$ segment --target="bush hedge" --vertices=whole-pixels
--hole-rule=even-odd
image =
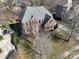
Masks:
[[[0,42],[3,38],[3,36],[0,36]]]

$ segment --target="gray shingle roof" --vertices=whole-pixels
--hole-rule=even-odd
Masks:
[[[44,20],[45,16],[45,14],[47,14],[51,16],[51,18],[53,18],[52,14],[44,7],[42,6],[38,6],[40,7],[27,7],[27,8],[23,17],[22,22],[23,23],[29,20],[31,20],[32,15],[33,16],[38,18],[42,20]]]

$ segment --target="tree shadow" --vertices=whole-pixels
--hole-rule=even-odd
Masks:
[[[11,59],[11,57],[14,52],[14,50],[11,50],[8,54],[6,58],[4,59]]]
[[[20,36],[21,36],[21,30],[20,32],[21,26],[20,28],[21,24],[19,23],[14,23],[16,24],[11,24],[9,25],[12,30]]]

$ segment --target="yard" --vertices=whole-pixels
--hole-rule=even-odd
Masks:
[[[67,33],[64,32],[62,31],[57,32],[56,34],[59,35],[57,36],[55,35],[56,37],[54,37],[52,38],[52,46],[53,46],[53,50],[50,56],[49,56],[50,59],[59,59],[59,58],[61,59],[60,56],[62,56],[64,54],[65,51],[69,50],[70,48],[73,48],[75,45],[79,44],[79,42],[75,40],[73,38],[69,42],[67,42],[62,39],[64,36],[67,36]],[[57,37],[59,37],[57,38]],[[79,52],[77,51],[79,53]],[[55,34],[55,33],[54,33]],[[59,38],[59,39],[58,39]]]
[[[64,40],[61,40],[62,39],[62,37],[64,38],[65,37],[67,36],[67,33],[61,30],[58,33],[55,34],[55,32],[53,33],[56,35],[58,34],[58,36],[55,37],[60,37],[60,38],[56,38],[54,37],[52,38],[52,46],[54,47],[52,49],[54,50],[51,52],[51,55],[49,56],[49,59],[57,59],[60,58],[61,55],[63,54],[65,51],[69,50],[70,48],[73,48],[75,45],[79,44],[78,41],[76,41],[76,40],[72,39],[69,42],[65,42]],[[34,57],[31,52],[29,47],[28,47],[27,40],[25,39],[20,40],[21,38],[18,39],[20,40],[19,44],[20,43],[20,46],[21,46],[20,48],[21,48],[22,51],[23,51],[24,57],[25,59],[33,59]],[[17,36],[16,38],[18,38]],[[75,54],[77,53],[75,52]],[[27,38],[30,39],[30,38]],[[69,57],[66,57],[69,58]],[[55,40],[55,39],[57,39]],[[31,45],[31,43],[30,44]],[[58,33],[59,33],[59,34]],[[16,35],[15,35],[16,36]],[[53,38],[54,38],[54,39]],[[31,40],[32,41],[32,40]]]
[[[29,50],[27,46],[26,48],[21,45],[18,45],[18,50],[17,48],[16,54],[13,55],[11,59],[33,59],[33,56]]]
[[[54,50],[53,50],[51,54],[50,59],[53,59],[51,58],[56,59],[58,58],[63,55],[60,54],[64,54],[63,53],[71,48],[75,47],[74,46],[78,44],[79,43],[74,40],[70,40],[69,42],[60,42],[62,41],[57,42],[53,42],[53,46],[52,44]]]
[[[0,42],[3,38],[3,36],[0,36]]]
[[[12,41],[14,45],[16,45],[18,55],[17,53],[16,56],[15,55],[13,59],[17,59],[15,58],[20,59],[18,58],[23,59],[33,59],[33,57],[30,46],[28,46],[32,44],[28,42],[31,42],[29,41],[28,40],[23,38],[18,35],[19,34],[14,32],[12,35]],[[31,39],[29,37],[28,35],[28,39]]]
[[[74,57],[79,54],[79,50],[78,50],[74,52],[70,55],[64,58],[65,59],[70,59]]]

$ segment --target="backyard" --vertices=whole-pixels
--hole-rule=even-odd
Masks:
[[[63,38],[67,39],[68,35],[67,33],[62,31],[63,30],[59,30],[59,32],[56,32],[54,30],[54,33],[52,40],[53,52],[52,50],[51,56],[48,57],[51,59],[59,59],[60,58],[61,59],[61,57],[64,53],[66,51],[70,49],[79,44],[78,41],[77,41],[73,38],[71,38],[69,42],[63,40],[65,39]],[[75,55],[79,53],[79,51],[76,52],[76,50],[73,54]],[[66,57],[66,59],[71,59],[68,57],[70,56]],[[56,36],[55,34],[56,33]],[[57,35],[58,35],[58,36],[57,37]],[[72,54],[71,55],[72,57]]]

